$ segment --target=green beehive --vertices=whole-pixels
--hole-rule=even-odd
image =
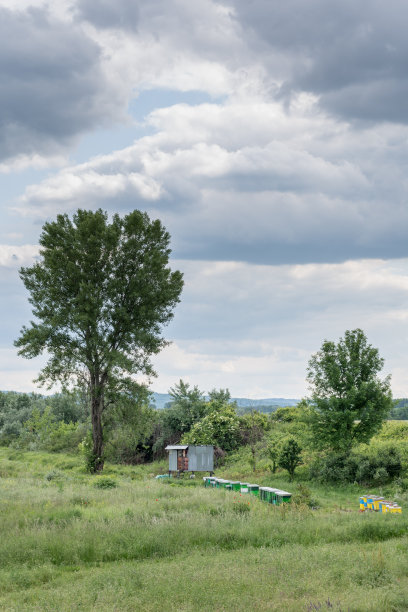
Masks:
[[[256,496],[259,496],[259,485],[255,484],[250,484],[248,485],[249,493]]]
[[[287,491],[277,490],[275,496],[276,494],[276,502],[279,506],[283,503],[291,502],[290,501],[291,497],[291,493],[285,492]]]
[[[240,492],[245,494],[249,493],[249,491],[248,487],[249,487],[248,483],[245,483],[241,482],[240,485]]]
[[[220,488],[226,488],[226,485],[229,484],[229,481],[224,479],[218,478],[217,481],[217,487]]]
[[[259,490],[260,498],[265,502],[273,504],[274,502],[274,491],[276,490],[270,487],[260,487]]]
[[[269,503],[276,505],[278,503],[277,498],[277,494],[279,491],[279,489],[269,487]]]
[[[259,487],[259,496],[262,501],[266,501],[266,496],[267,488],[265,487]]]
[[[268,503],[273,503],[273,495],[270,487],[265,487],[264,500]]]
[[[213,478],[215,477],[205,476],[203,478],[203,483],[205,487],[210,487],[211,485],[211,481],[215,479]]]
[[[240,481],[230,481],[231,486],[233,491],[238,491],[239,493],[241,485]]]

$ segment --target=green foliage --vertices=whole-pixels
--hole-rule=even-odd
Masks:
[[[243,502],[238,501],[233,507],[233,512],[241,516],[244,516],[249,514],[251,509],[250,502],[241,501]]]
[[[291,503],[297,505],[302,506],[306,506],[312,508],[317,508],[319,504],[316,500],[312,498],[312,494],[310,489],[306,485],[302,483],[297,483],[294,493],[291,499]]]
[[[374,484],[379,485],[384,484],[401,475],[402,471],[402,465],[400,453],[394,446],[389,444],[363,450],[354,450],[350,453],[331,453],[316,460],[310,467],[310,479],[325,483],[337,483],[357,482],[362,485]]]
[[[162,410],[159,415],[159,429],[156,439],[154,443],[153,450],[156,456],[163,453],[166,444],[179,442],[182,435],[190,431],[193,425],[202,419],[207,412],[207,404],[204,398],[204,393],[195,386],[192,389],[189,384],[180,379],[179,383],[174,386],[169,392],[172,399],[171,403]]]
[[[95,473],[97,471],[97,467],[99,459],[97,455],[95,455],[93,448],[93,443],[92,434],[89,430],[86,435],[83,439],[78,445],[78,449],[83,458],[86,470],[91,473]]]
[[[196,444],[210,444],[219,447],[225,451],[231,451],[239,446],[240,438],[239,418],[236,413],[235,407],[230,404],[219,405],[219,402],[210,401],[207,406],[208,414],[194,425],[188,433],[184,435],[182,439],[183,443]]]
[[[289,474],[290,480],[293,480],[294,474],[297,467],[302,464],[301,455],[302,450],[300,446],[294,438],[290,438],[283,442],[279,454],[278,461],[278,465],[283,468],[287,470]]]
[[[123,395],[119,398],[105,410],[103,423],[107,441],[105,449],[105,455],[108,460],[120,463],[138,464],[152,459],[152,438],[154,430],[159,418],[158,412],[149,405],[150,394],[144,387],[140,387],[137,393]]]
[[[301,413],[301,409],[297,406],[288,406],[286,407],[278,407],[270,416],[271,422],[286,422],[286,423],[295,421],[299,420]]]
[[[376,440],[380,440],[398,442],[406,442],[408,439],[408,423],[402,422],[385,422],[382,427],[380,431],[376,434]]]
[[[41,448],[55,451],[75,449],[78,443],[82,438],[87,427],[85,423],[87,415],[85,409],[85,404],[80,392],[65,392],[46,397],[32,393],[28,394],[11,392],[5,393],[0,391],[0,445],[26,446],[30,444],[31,448]]]
[[[170,237],[158,220],[151,221],[147,214],[136,210],[122,218],[115,214],[109,224],[107,214],[100,210],[95,212],[78,209],[71,220],[66,214],[58,216],[56,221],[45,223],[40,239],[40,259],[33,266],[21,269],[20,275],[29,294],[35,320],[30,327],[24,326],[16,343],[21,356],[33,358],[46,351],[49,356],[48,361],[38,377],[39,383],[52,385],[58,381],[86,385],[89,395],[89,410],[92,414],[93,452],[95,469],[102,469],[104,444],[102,416],[106,407],[126,393],[134,393],[138,386],[134,381],[134,374],[153,374],[150,357],[160,351],[166,344],[161,335],[161,328],[171,320],[174,307],[178,303],[183,284],[181,272],[172,272],[168,266]]]
[[[402,399],[394,400],[394,404],[389,416],[390,419],[401,420],[408,420],[408,401],[407,397]]]
[[[271,462],[270,466],[273,474],[275,474],[277,468],[280,452],[280,448],[281,438],[275,434],[268,436],[267,445],[267,455]]]
[[[241,436],[243,443],[246,444],[259,441],[270,428],[270,422],[266,414],[261,413],[256,410],[254,410],[239,417]]]
[[[104,477],[100,477],[95,481],[94,486],[99,489],[112,489],[117,487],[118,486],[116,481],[110,478]]]
[[[51,407],[47,406],[42,412],[37,406],[33,409],[29,419],[24,423],[18,439],[14,441],[14,445],[20,447],[27,447],[33,450],[45,450],[56,452],[62,451],[75,452],[79,443],[87,431],[87,426],[82,423],[66,423],[63,421],[57,422],[53,413]]]
[[[363,330],[357,329],[345,332],[345,336],[337,343],[325,340],[320,351],[310,358],[307,377],[312,390],[310,406],[310,421],[316,445],[320,448],[329,448],[337,452],[350,450],[355,443],[368,442],[379,429],[392,408],[392,402],[389,376],[382,380],[377,377],[385,362],[379,357],[378,350],[369,345]]]

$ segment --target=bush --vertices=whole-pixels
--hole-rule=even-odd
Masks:
[[[342,453],[333,453],[320,458],[311,465],[309,470],[310,478],[323,483],[356,482],[360,484],[384,484],[389,481],[400,476],[402,469],[401,457],[398,449],[387,445],[386,447],[371,449],[371,455],[365,455],[360,451],[354,451],[351,455],[346,455]]]
[[[295,492],[291,499],[292,503],[299,506],[305,505],[311,508],[318,508],[319,505],[317,501],[311,497],[311,492],[309,488],[302,483],[298,483],[296,486]]]
[[[239,502],[237,504],[233,506],[233,511],[237,514],[242,516],[248,514],[250,511],[250,506],[251,505]]]
[[[110,489],[115,488],[118,486],[115,480],[105,477],[100,477],[94,484],[95,487],[101,489]]]
[[[55,479],[60,479],[62,476],[61,472],[60,472],[57,470],[53,470],[46,474],[45,479],[48,481],[57,480]]]

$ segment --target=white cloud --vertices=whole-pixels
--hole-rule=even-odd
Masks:
[[[17,355],[17,349],[11,348],[0,348],[0,389],[3,391],[34,392],[45,394],[50,393],[46,389],[36,386],[32,381],[37,378],[40,368],[44,366],[45,362],[42,357],[31,360],[27,360],[23,359]]]
[[[261,266],[232,262],[195,262],[175,261],[174,266],[184,271],[186,286],[174,321],[165,334],[175,342],[154,360],[160,377],[153,387],[163,392],[180,377],[206,390],[215,386],[229,387],[234,396],[264,397],[268,396],[301,397],[307,393],[305,378],[307,363],[311,355],[319,349],[324,339],[338,340],[347,329],[361,328],[366,332],[369,342],[378,349],[385,362],[384,374],[392,373],[394,395],[404,397],[408,394],[407,380],[402,375],[401,365],[404,361],[408,336],[408,302],[408,259],[391,263],[380,260],[338,263],[288,266]]]
[[[181,104],[152,112],[146,121],[156,129],[156,133],[139,139],[132,146],[91,160],[81,165],[68,167],[40,183],[29,186],[16,208],[21,214],[45,217],[75,209],[85,201],[90,208],[101,206],[110,210],[144,208],[152,214],[160,216],[170,229],[179,253],[186,257],[204,258],[212,251],[214,259],[240,259],[257,262],[274,263],[332,260],[337,261],[355,257],[398,256],[405,252],[405,231],[408,226],[408,210],[404,204],[408,188],[402,163],[408,129],[366,129],[364,133],[366,144],[362,146],[353,130],[314,111],[310,104],[300,105],[287,114],[279,104],[258,101],[244,103],[204,104],[193,107]],[[386,145],[393,148],[393,155],[401,158],[401,165],[391,162],[382,152]],[[392,181],[387,178],[386,169],[389,165]]]
[[[0,267],[15,268],[32,264],[39,251],[39,247],[36,245],[31,245],[29,244],[17,246],[13,245],[0,244]]]

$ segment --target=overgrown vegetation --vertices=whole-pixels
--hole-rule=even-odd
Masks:
[[[94,610],[205,610],[305,610],[329,600],[337,610],[404,610],[408,607],[407,512],[408,494],[395,484],[385,485],[379,492],[397,499],[404,508],[404,515],[361,515],[358,511],[359,486],[355,485],[324,486],[314,483],[289,484],[284,470],[274,474],[258,460],[256,479],[260,483],[294,491],[294,502],[291,506],[273,507],[254,498],[219,490],[209,490],[188,478],[165,483],[154,480],[154,475],[165,470],[165,462],[133,466],[106,464],[103,476],[90,476],[77,456],[2,448],[0,452],[0,511],[2,516],[0,546],[0,609],[11,611],[57,610],[63,612],[75,609]],[[228,456],[220,475],[244,479],[249,469],[249,449],[242,447]],[[307,467],[301,465],[297,478],[303,479]]]
[[[142,387],[130,394],[119,394],[103,415],[102,423],[106,438],[103,460],[136,465],[166,457],[165,446],[170,443],[207,444],[215,446],[215,464],[218,469],[238,451],[247,457],[248,471],[255,473],[266,470],[274,475],[286,469],[291,480],[297,478],[324,483],[351,483],[380,486],[396,481],[404,484],[407,477],[408,453],[407,446],[408,422],[384,420],[392,406],[388,377],[383,381],[377,376],[384,362],[369,343],[361,329],[350,331],[337,344],[326,341],[309,362],[308,377],[312,392],[311,398],[302,400],[297,406],[280,407],[268,415],[254,410],[240,415],[227,389],[212,389],[206,397],[203,391],[181,380],[170,390],[171,402],[162,410],[156,410],[151,406],[149,393]],[[86,394],[65,392],[48,398],[33,394],[0,393],[0,443],[17,449],[82,452],[88,471],[94,471],[94,443],[88,410]]]

